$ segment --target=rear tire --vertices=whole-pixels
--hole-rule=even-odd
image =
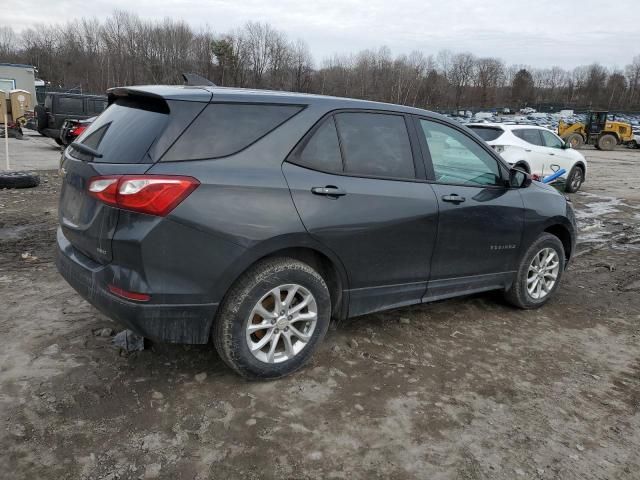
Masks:
[[[212,331],[214,345],[224,362],[243,377],[250,379],[272,379],[291,374],[307,363],[324,337],[329,326],[331,314],[331,300],[328,288],[320,274],[307,264],[291,258],[275,257],[258,262],[242,275],[229,290],[218,312]],[[303,303],[303,308],[296,310]]]
[[[610,151],[614,149],[617,144],[617,140],[616,137],[610,134],[606,134],[602,136],[598,139],[597,147],[602,150],[606,151]]]
[[[46,110],[42,105],[36,105],[34,109],[34,114],[36,121],[36,128],[38,132],[44,135],[43,131],[47,128],[48,124]]]
[[[579,166],[575,165],[571,170],[567,178],[565,186],[565,192],[570,193],[576,193],[580,189],[582,184],[584,181],[584,173],[583,169]]]
[[[56,137],[55,139],[54,137],[54,141],[60,146],[64,146],[64,144],[60,138]]]
[[[581,147],[584,143],[584,139],[581,135],[577,133],[573,133],[568,136],[566,140],[566,143],[570,144],[572,148],[576,149]]]
[[[531,245],[522,257],[514,282],[505,293],[505,298],[510,304],[523,309],[531,309],[538,308],[548,302],[559,286],[564,269],[565,262],[564,249],[561,241],[555,236],[545,232]],[[539,260],[545,252],[556,257],[548,266],[542,265],[542,269],[536,267],[535,262],[536,256]],[[535,296],[538,284],[548,285],[553,277],[553,283],[548,290],[541,289],[538,297]],[[555,269],[547,271],[545,267],[555,265]],[[530,288],[535,290],[531,293]]]
[[[40,182],[39,176],[35,173],[22,171],[7,171],[3,172],[0,172],[0,189],[5,188],[29,188],[38,186]]]

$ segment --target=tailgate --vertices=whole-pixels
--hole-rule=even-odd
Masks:
[[[106,263],[112,260],[112,242],[119,215],[119,209],[107,205],[88,194],[88,187],[92,178],[100,176],[144,174],[155,161],[149,154],[150,148],[162,134],[169,123],[169,107],[163,100],[139,100],[128,98],[117,100],[94,121],[89,128],[74,141],[65,151],[61,171],[63,178],[59,208],[59,219],[64,235],[77,250],[99,263]]]
[[[87,188],[89,179],[100,174],[91,163],[72,158],[66,154],[61,169],[63,180],[59,205],[59,221],[65,236],[75,248],[87,256],[101,263],[107,263],[112,259],[111,242],[118,219],[118,210],[102,203],[87,194]]]

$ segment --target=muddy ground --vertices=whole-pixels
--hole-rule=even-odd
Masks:
[[[159,345],[125,357],[110,344],[111,338],[93,334],[103,328],[120,329],[85,302],[57,275],[52,260],[59,179],[54,171],[46,173],[41,188],[0,193],[0,477],[16,479],[115,478],[228,479],[234,478],[437,479],[636,479],[640,477],[640,151],[587,152],[591,170],[583,194],[573,195],[584,239],[555,299],[539,311],[518,311],[504,304],[498,294],[485,294],[357,318],[333,327],[312,364],[292,377],[268,383],[246,383],[228,370],[210,346]]]

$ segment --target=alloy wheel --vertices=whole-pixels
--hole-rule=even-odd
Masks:
[[[578,167],[574,173],[572,178],[571,181],[571,185],[573,190],[576,191],[580,188],[582,181],[582,172]]]
[[[559,258],[556,250],[549,248],[542,248],[533,258],[530,264],[527,275],[527,290],[530,296],[535,300],[540,300],[546,297],[550,293],[557,281],[559,272],[560,264]]]
[[[289,360],[301,352],[308,344],[311,339],[318,320],[318,312],[316,300],[309,290],[299,284],[285,284],[274,288],[264,295],[256,304],[250,314],[246,329],[246,339],[249,349],[255,358],[264,363],[279,363]]]

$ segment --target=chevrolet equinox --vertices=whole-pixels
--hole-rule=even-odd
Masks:
[[[504,290],[507,301],[520,308],[536,308],[548,301],[557,289],[575,246],[576,226],[572,206],[562,194],[509,166],[472,131],[439,115],[421,109],[343,98],[229,88],[155,86],[110,89],[107,110],[64,152],[57,238],[57,267],[66,280],[97,309],[140,335],[161,341],[200,344],[212,341],[225,363],[247,378],[275,378],[291,373],[307,362],[325,335],[331,318],[339,319],[483,291]]]

